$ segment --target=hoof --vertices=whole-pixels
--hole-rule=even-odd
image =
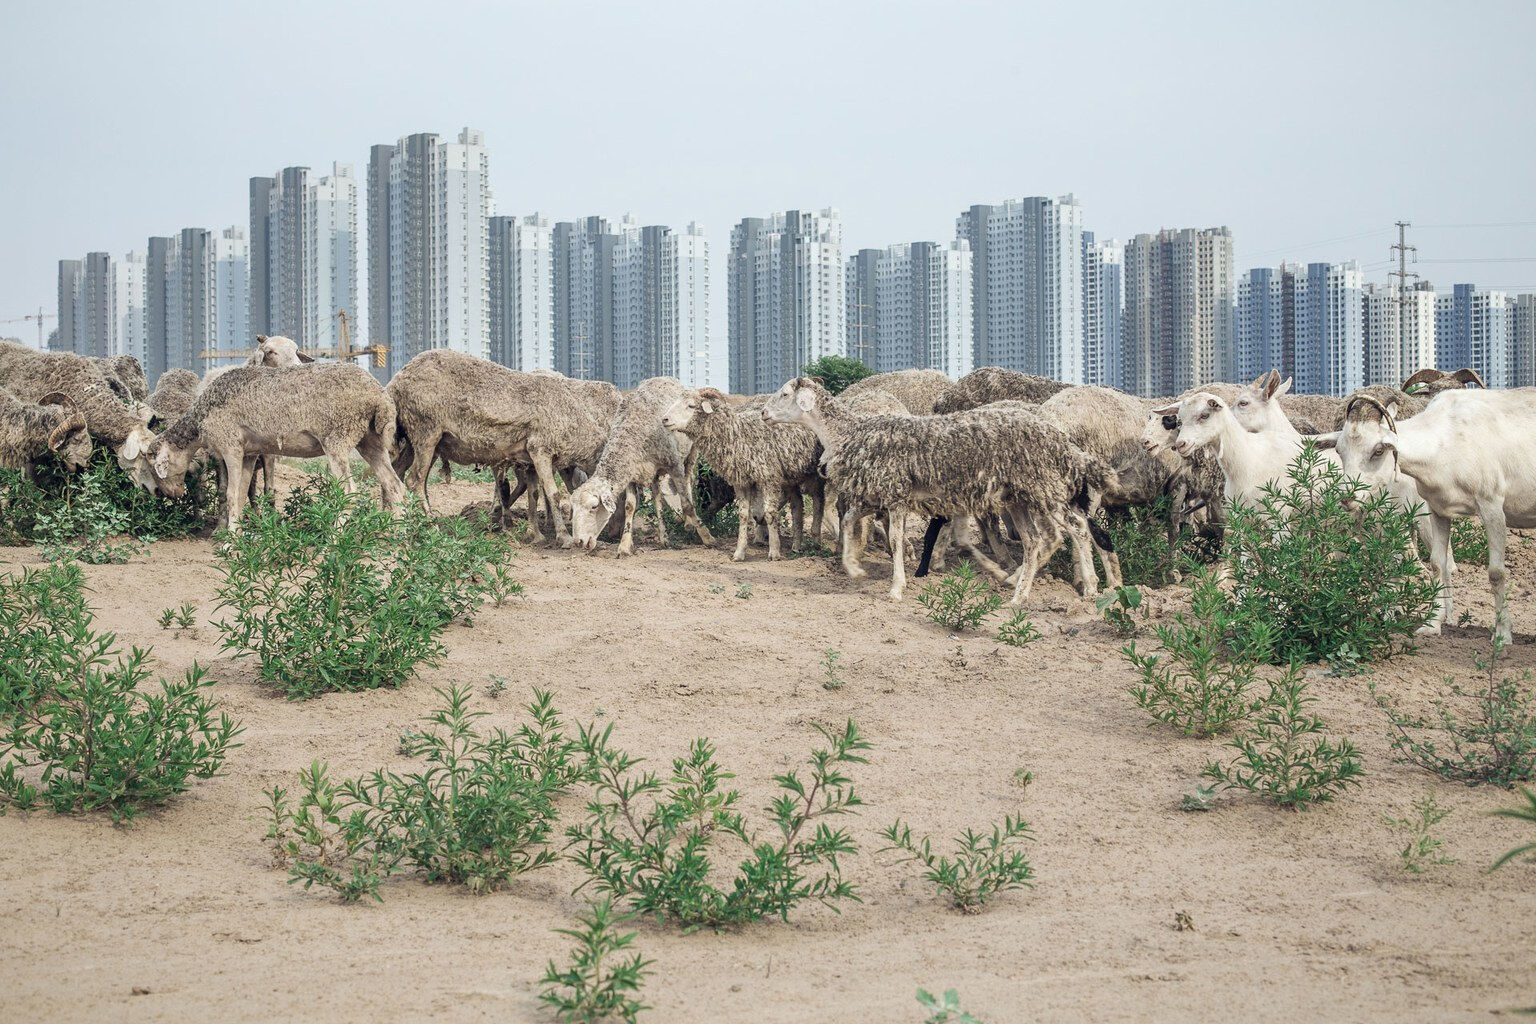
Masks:
[[[845,567],[846,574],[851,579],[862,579],[868,575],[867,571],[860,568],[849,568]]]
[[[734,562],[740,562],[745,561],[745,553],[740,551],[734,551],[731,556],[731,560]]]
[[[1441,635],[1442,630],[1440,624],[1426,624],[1416,629],[1416,635],[1425,636],[1436,636]]]
[[[903,598],[903,591],[891,590],[887,596],[889,601],[894,602],[900,602]]]

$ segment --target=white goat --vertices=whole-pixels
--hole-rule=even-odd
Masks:
[[[1261,499],[1264,486],[1284,478],[1302,445],[1301,435],[1287,423],[1287,431],[1272,429],[1254,433],[1244,428],[1225,401],[1203,390],[1185,398],[1182,402],[1153,410],[1153,416],[1177,415],[1178,426],[1174,450],[1187,458],[1206,445],[1215,445],[1217,458],[1224,476],[1224,496],[1226,500],[1255,504]]]
[[[1513,637],[1506,601],[1507,579],[1505,560],[1508,527],[1536,528],[1536,389],[1525,388],[1496,391],[1448,391],[1436,396],[1421,413],[1398,424],[1393,403],[1384,404],[1359,395],[1347,406],[1343,430],[1319,437],[1319,444],[1336,446],[1346,473],[1377,489],[1389,489],[1400,476],[1411,479],[1430,511],[1432,528],[1431,560],[1440,573],[1441,599],[1433,617],[1419,632],[1438,634],[1451,609],[1449,553],[1450,526],[1453,518],[1476,515],[1483,521],[1487,535],[1489,581],[1496,603],[1495,635],[1507,644]]]

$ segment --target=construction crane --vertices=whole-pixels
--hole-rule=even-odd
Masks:
[[[44,320],[57,319],[57,314],[46,314],[40,306],[36,314],[30,314],[22,317],[0,320],[0,324],[28,322],[35,321],[37,325],[38,339],[37,349],[43,350],[45,342],[44,335]]]
[[[311,349],[300,349],[302,353],[315,359],[335,359],[339,361],[349,361],[361,356],[372,356],[372,366],[377,367],[386,366],[386,358],[390,348],[386,345],[369,345],[358,348],[353,348],[350,327],[350,318],[345,310],[340,310],[335,314],[339,321],[339,345],[333,348]],[[219,350],[202,351],[197,357],[205,361],[215,359],[248,359],[256,350]]]

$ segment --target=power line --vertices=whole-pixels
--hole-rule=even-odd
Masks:
[[[1419,261],[1425,263],[1517,263],[1536,262],[1536,257],[1483,257],[1481,258],[1432,258]]]
[[[1389,233],[1388,229],[1376,229],[1355,234],[1324,239],[1270,249],[1244,253],[1244,259],[1282,253],[1287,253],[1300,249],[1310,248],[1323,245],[1371,237]]]
[[[1458,229],[1481,228],[1500,228],[1529,227],[1536,226],[1536,221],[1516,221],[1514,222],[1497,222],[1475,223],[1418,225],[1419,229]]]

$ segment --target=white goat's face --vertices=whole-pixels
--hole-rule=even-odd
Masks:
[[[1230,415],[1230,410],[1218,397],[1205,392],[1200,392],[1186,399],[1178,407],[1178,426],[1173,448],[1181,455],[1188,457],[1201,448],[1213,442],[1219,436],[1222,425]]]
[[[1288,422],[1277,400],[1291,389],[1292,380],[1288,378],[1282,383],[1277,372],[1271,371],[1240,390],[1235,396],[1230,408],[1235,419],[1244,430],[1255,433],[1278,427]]]
[[[1345,477],[1357,479],[1376,493],[1386,492],[1398,477],[1398,463],[1396,451],[1397,436],[1382,418],[1368,415],[1363,419],[1348,419],[1341,431],[1316,436],[1315,443],[1322,449],[1335,448]]]
[[[590,550],[595,548],[600,530],[616,509],[616,502],[611,481],[594,477],[587,480],[571,494],[572,533],[576,543]]]

